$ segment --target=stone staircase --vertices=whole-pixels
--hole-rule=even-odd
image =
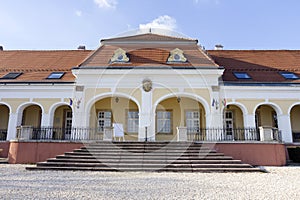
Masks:
[[[67,152],[63,155],[59,155],[54,158],[49,159],[45,162],[39,162],[34,166],[25,168],[28,170],[78,170],[101,171],[145,171],[168,172],[261,172],[262,170],[258,168],[255,168],[248,164],[244,164],[239,160],[235,160],[231,157],[215,151],[200,143],[180,142],[101,142],[88,144],[80,149],[76,149],[72,152]]]

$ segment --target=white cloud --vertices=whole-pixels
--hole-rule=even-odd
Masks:
[[[175,30],[177,28],[176,19],[173,18],[167,15],[162,15],[164,16],[159,16],[159,17],[153,20],[153,21],[146,24],[140,24],[139,27],[140,29],[144,29],[155,28],[162,29]]]
[[[100,8],[105,8],[112,9],[116,8],[117,2],[118,4],[117,0],[94,0],[94,3]]]
[[[75,11],[76,16],[81,17],[82,15],[82,11],[78,10]]]

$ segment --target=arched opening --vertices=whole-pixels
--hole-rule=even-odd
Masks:
[[[72,110],[70,106],[66,105],[62,105],[55,109],[54,115],[53,126],[53,138],[56,139],[70,139],[71,135],[72,123]]]
[[[177,135],[177,127],[186,127],[188,135],[196,134],[200,132],[200,129],[204,129],[206,122],[205,116],[206,114],[203,105],[199,102],[191,98],[185,97],[172,97],[159,102],[156,108],[156,115],[155,122],[156,126],[155,128],[156,136],[156,140],[173,140]]]
[[[42,109],[37,105],[29,105],[31,106],[27,106],[23,111],[22,118],[22,126],[29,126],[37,128],[39,128],[41,125]]]
[[[7,132],[9,119],[9,111],[10,113],[8,106],[4,105],[0,105],[0,140],[6,140],[7,136]]]
[[[136,103],[130,99],[124,97],[120,97],[116,96],[117,97],[108,97],[101,99],[94,103],[91,109],[90,114],[90,122],[89,127],[95,127],[96,131],[95,134],[98,135],[96,138],[101,138],[102,133],[103,135],[105,127],[112,127],[114,123],[122,124],[125,137],[126,140],[138,140],[139,124],[139,111],[138,107]]]
[[[244,119],[242,110],[237,106],[235,105],[227,105],[224,109],[224,117],[223,115],[224,122],[223,120],[226,137],[227,140],[244,140],[245,138]]]
[[[275,110],[272,106],[268,105],[261,105],[259,106],[258,106],[255,112],[255,117],[256,127],[257,129],[260,127],[269,127],[278,128],[277,114]]]
[[[300,142],[300,105],[297,105],[293,107],[290,112],[291,127],[292,131],[293,138],[293,142]]]

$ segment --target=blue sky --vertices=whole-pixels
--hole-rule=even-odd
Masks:
[[[211,50],[215,44],[223,44],[225,49],[300,49],[300,0],[294,0],[169,0],[0,0],[0,43],[6,50],[25,49],[39,50],[44,49],[75,49],[80,45],[86,45],[88,49],[98,48],[100,39],[111,37],[120,33],[143,27],[150,27],[165,28],[182,33],[189,37],[198,39],[200,44]]]

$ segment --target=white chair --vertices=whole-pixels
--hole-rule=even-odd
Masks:
[[[121,137],[123,141],[125,141],[124,134],[123,124],[119,123],[113,123],[113,136],[115,140],[118,138],[120,142]]]

